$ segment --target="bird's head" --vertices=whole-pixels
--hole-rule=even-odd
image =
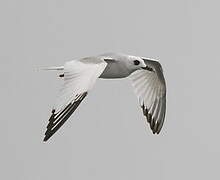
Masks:
[[[135,56],[128,56],[128,61],[129,69],[130,67],[133,71],[146,68],[146,65],[143,59],[139,57]]]
[[[137,70],[144,69],[148,68],[147,67],[144,60],[140,57],[136,56],[128,55],[117,53],[106,53],[100,56],[104,56],[105,61],[110,63],[114,63],[115,62],[120,64],[124,66],[122,67],[125,68],[131,73]]]

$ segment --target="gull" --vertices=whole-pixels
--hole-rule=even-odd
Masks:
[[[50,117],[45,134],[44,141],[47,141],[67,120],[77,108],[90,91],[98,78],[109,79],[130,77],[136,95],[147,121],[148,122],[153,133],[159,134],[162,128],[164,122],[166,109],[166,85],[161,64],[156,60],[148,58],[116,53],[106,53],[101,55],[81,58],[66,62],[63,66],[56,67],[56,66],[47,68],[44,70],[55,70],[63,72],[59,75],[63,80],[63,84],[52,110],[52,114]]]

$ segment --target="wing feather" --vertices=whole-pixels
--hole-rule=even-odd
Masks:
[[[151,71],[147,69],[135,71],[131,76],[132,84],[134,88],[136,94],[139,100],[139,102],[142,108],[144,116],[146,116],[147,121],[150,125],[150,127],[153,133],[155,133],[159,134],[163,125],[165,116],[166,106],[166,85],[165,80],[163,74],[162,68],[159,62],[151,60],[143,59],[144,60],[146,65],[151,69]]]
[[[46,141],[62,126],[77,108],[86,96],[95,83],[96,80],[101,74],[104,70],[107,64],[105,61],[98,59],[91,59],[87,58],[87,59],[73,61],[67,62],[64,66],[64,82],[52,111],[52,115],[50,116],[48,126],[47,124],[47,129],[45,133],[44,141]]]

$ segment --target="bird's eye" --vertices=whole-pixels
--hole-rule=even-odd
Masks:
[[[134,60],[134,65],[139,65],[140,63],[140,61],[136,60]]]

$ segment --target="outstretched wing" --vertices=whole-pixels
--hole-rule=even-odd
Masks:
[[[135,71],[132,75],[131,73],[132,84],[134,88],[136,94],[138,98],[140,104],[143,110],[143,114],[145,115],[150,126],[154,134],[156,133],[159,134],[163,125],[165,117],[166,107],[166,86],[162,68],[159,62],[151,60],[143,59],[144,60],[146,65],[147,65],[146,69],[140,70]]]
[[[87,58],[68,62],[64,65],[64,83],[61,89],[58,97],[54,107],[52,111],[52,114],[49,120],[45,134],[44,141],[46,141],[61,127],[76,109],[82,101],[86,96],[88,92],[93,86],[96,80],[101,74],[104,70],[107,64],[106,62],[100,59],[92,58]]]

